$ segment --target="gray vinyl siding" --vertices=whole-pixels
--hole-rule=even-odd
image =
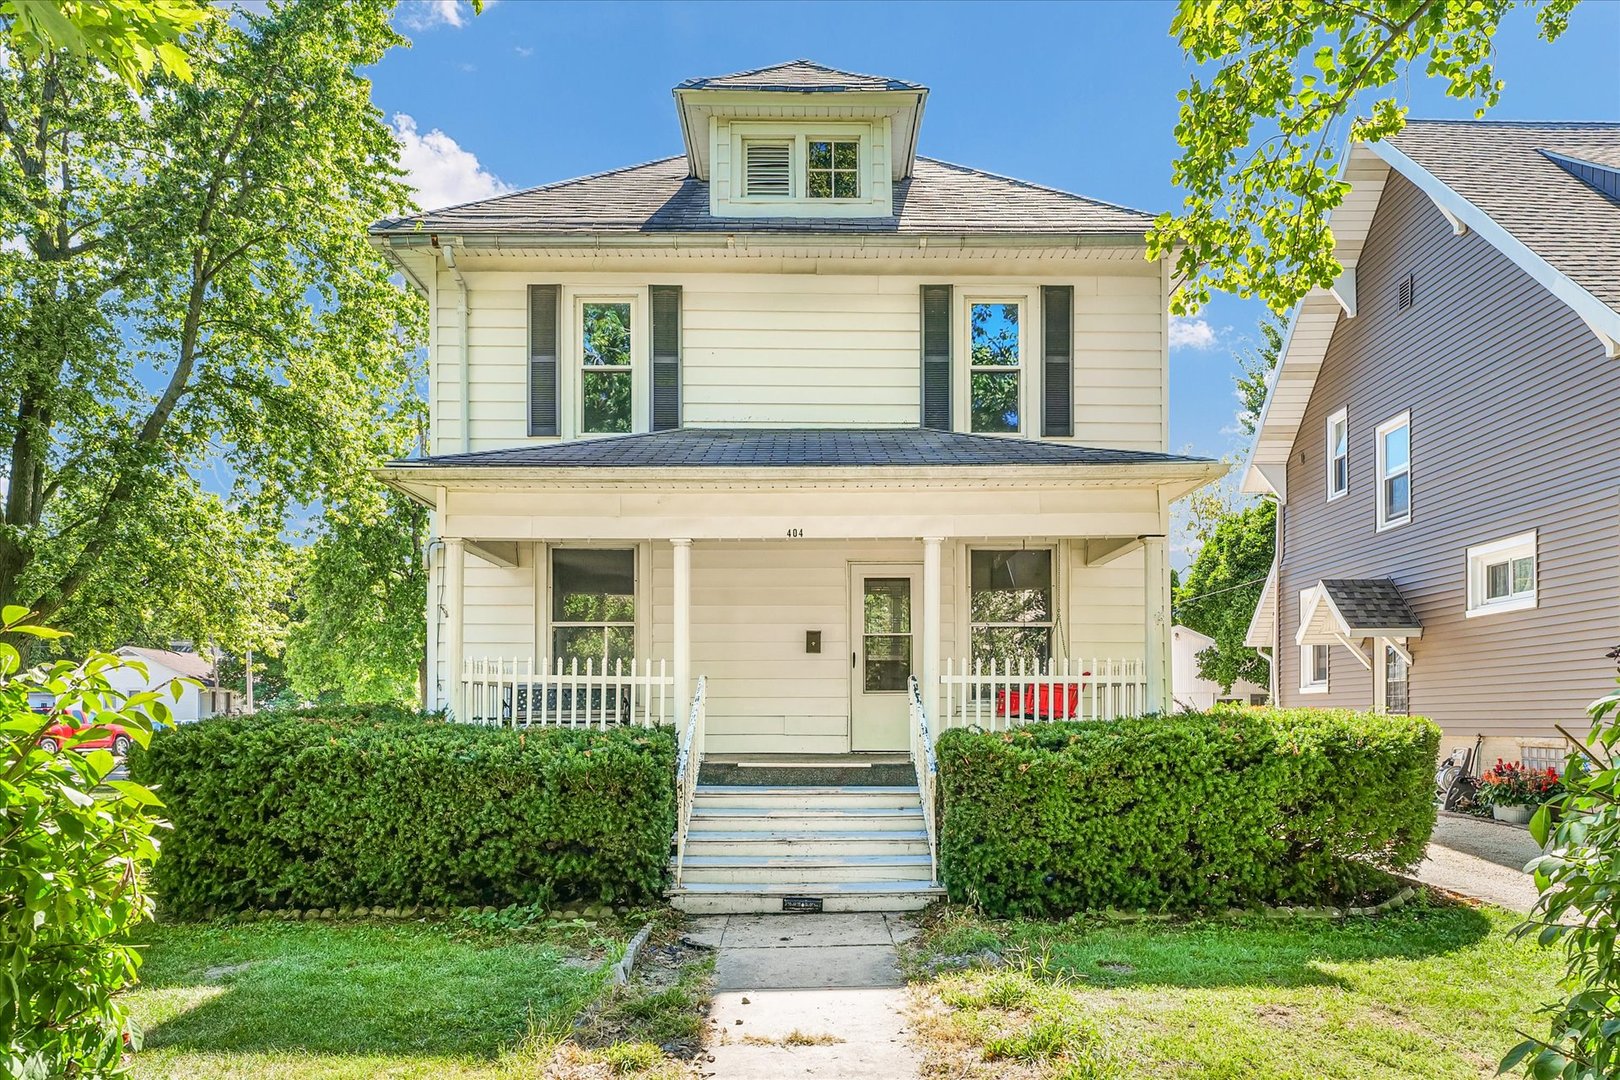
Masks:
[[[1620,361],[1606,359],[1597,338],[1574,313],[1473,233],[1458,237],[1425,196],[1397,174],[1390,176],[1357,268],[1358,315],[1339,320],[1288,464],[1280,591],[1279,695],[1287,705],[1367,707],[1373,698],[1372,675],[1342,647],[1333,648],[1329,694],[1299,692],[1298,592],[1325,577],[1391,576],[1406,595],[1424,626],[1411,669],[1411,712],[1436,719],[1451,736],[1548,736],[1555,722],[1584,732],[1584,706],[1611,685],[1616,671],[1603,652],[1620,642]],[[1538,529],[1538,607],[1466,619],[1466,549]],[[1411,411],[1412,521],[1403,527],[1376,532],[1375,428],[1406,409]],[[1330,503],[1325,498],[1326,420],[1341,407],[1349,408],[1349,493]],[[1398,283],[1415,275],[1415,305],[1397,310]]]

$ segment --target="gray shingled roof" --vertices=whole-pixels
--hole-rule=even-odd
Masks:
[[[1620,311],[1620,205],[1539,152],[1545,150],[1602,164],[1613,162],[1620,153],[1620,123],[1531,123],[1460,121],[1409,121],[1402,132],[1389,140],[1392,145],[1490,217],[1544,260],[1611,308]]]
[[[806,59],[799,59],[761,68],[719,76],[693,78],[682,82],[676,89],[740,89],[770,91],[816,92],[922,90],[920,85],[892,78],[848,72],[828,67]]]
[[[920,429],[686,429],[562,442],[404,460],[391,463],[395,467],[419,467],[572,468],[719,467],[1004,466],[1206,464],[1211,459]]]
[[[1325,579],[1320,582],[1350,629],[1419,629],[1421,624],[1396,585],[1390,578],[1375,579]]]
[[[895,183],[893,216],[860,219],[722,218],[710,215],[708,183],[688,177],[688,159],[678,156],[520,191],[476,202],[378,222],[370,230],[377,235],[423,231],[549,235],[587,234],[742,233],[836,234],[840,233],[959,234],[1068,234],[1141,235],[1152,224],[1152,214],[953,164],[918,156],[912,177]]]

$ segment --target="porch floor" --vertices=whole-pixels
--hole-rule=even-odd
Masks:
[[[698,778],[699,785],[775,788],[786,787],[875,786],[916,785],[916,775],[908,755],[901,753],[851,753],[847,754],[714,754],[704,756]]]

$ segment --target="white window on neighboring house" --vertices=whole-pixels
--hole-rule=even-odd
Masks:
[[[1409,686],[1410,667],[1404,654],[1392,645],[1386,643],[1384,647],[1384,711],[1391,714],[1406,715],[1410,709]]]
[[[1330,646],[1325,644],[1308,644],[1300,647],[1300,691],[1308,693],[1319,693],[1328,691],[1330,668]]]
[[[970,430],[975,433],[1015,434],[1023,430],[1021,304],[1016,301],[971,301],[968,305],[970,348],[969,394]]]
[[[1468,598],[1466,614],[1470,617],[1531,608],[1537,606],[1537,532],[1531,532],[1472,547],[1467,550],[1467,580]]]
[[[606,301],[584,300],[579,305],[580,432],[590,434],[628,433],[633,430],[632,304],[627,301]]]
[[[1340,409],[1327,420],[1326,447],[1326,481],[1327,499],[1331,501],[1345,494],[1348,487],[1348,432],[1347,409]]]
[[[1398,415],[1378,426],[1376,434],[1376,461],[1379,484],[1377,499],[1377,529],[1382,530],[1410,522],[1412,511],[1410,412]]]

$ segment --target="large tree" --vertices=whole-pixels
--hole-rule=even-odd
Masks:
[[[1269,684],[1269,663],[1255,650],[1243,642],[1273,560],[1276,504],[1267,499],[1224,517],[1214,528],[1190,567],[1181,577],[1173,596],[1176,622],[1213,638],[1215,644],[1197,654],[1200,676],[1219,683],[1226,692],[1239,679],[1264,686]]]
[[[1285,311],[1314,287],[1328,287],[1340,272],[1326,215],[1343,201],[1349,185],[1337,176],[1336,146],[1344,140],[1375,141],[1398,133],[1406,116],[1396,85],[1415,74],[1442,81],[1449,95],[1475,103],[1478,116],[1497,103],[1504,85],[1496,76],[1492,38],[1504,17],[1517,6],[1535,9],[1542,36],[1550,42],[1563,33],[1577,0],[1362,0],[1350,3],[1309,0],[1181,0],[1171,28],[1196,68],[1182,101],[1176,136],[1183,150],[1173,169],[1173,181],[1186,192],[1183,212],[1160,216],[1148,238],[1152,258],[1174,255],[1181,285],[1172,303],[1178,313],[1197,311],[1216,289],[1265,301],[1275,311]]]
[[[7,486],[0,524],[0,602],[22,604],[80,632],[80,644],[110,644],[125,636],[214,638],[229,646],[252,647],[273,615],[279,538],[289,509],[316,502],[340,505],[371,482],[364,469],[386,453],[391,420],[414,399],[421,302],[389,281],[389,268],[365,240],[368,223],[409,206],[395,145],[360,72],[398,42],[383,0],[306,0],[208,21],[187,40],[192,78],[157,71],[140,90],[110,78],[61,49],[19,53],[0,69],[0,279],[0,464]],[[153,599],[158,582],[188,601],[179,607]]]

